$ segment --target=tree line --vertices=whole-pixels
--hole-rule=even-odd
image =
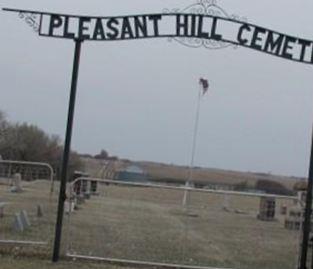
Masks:
[[[9,122],[6,118],[4,113],[0,110],[0,154],[2,159],[7,160],[49,163],[53,168],[57,176],[60,172],[63,150],[63,144],[59,136],[55,135],[50,135],[34,124]],[[79,170],[83,168],[83,164],[77,152],[72,151],[70,155],[69,170],[69,176],[76,170]]]

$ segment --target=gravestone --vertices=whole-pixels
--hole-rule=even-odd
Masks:
[[[68,214],[74,211],[75,207],[75,205],[74,201],[68,200],[66,200],[64,206],[65,213]]]
[[[85,203],[85,199],[83,195],[80,195],[76,197],[77,199],[77,204],[80,205],[84,203]]]
[[[287,206],[286,205],[282,205],[280,209],[280,214],[282,215],[286,215],[287,213]]]
[[[224,195],[223,205],[222,209],[225,211],[229,211],[229,203],[230,205],[229,201],[229,197],[230,199],[229,195],[224,194],[226,195]]]
[[[4,216],[4,207],[0,206],[0,218],[3,218]]]
[[[98,193],[97,192],[98,186],[98,182],[96,181],[91,181],[91,186],[90,187],[92,196],[93,195],[97,195]]]
[[[266,221],[274,221],[275,219],[276,204],[276,200],[275,198],[267,197],[262,197],[261,196],[260,201],[259,213],[257,217],[259,220]]]
[[[4,202],[0,202],[0,218],[3,218],[4,216],[4,211],[5,205],[8,203]]]
[[[37,214],[36,214],[38,218],[44,217],[43,216],[43,209],[42,205],[37,205]]]
[[[14,216],[13,229],[18,232],[23,232],[25,228],[23,224],[23,222],[21,218],[21,214],[20,213],[16,213]]]
[[[81,191],[84,193],[86,193],[90,191],[90,181],[88,180],[82,180],[82,187]]]
[[[73,188],[74,192],[76,195],[80,195],[81,191],[81,181],[80,180],[75,182],[74,183]]]
[[[24,228],[27,228],[31,226],[30,219],[29,221],[28,215],[26,210],[22,210],[20,213],[20,217],[23,224]]]
[[[91,193],[91,182],[88,180],[83,180],[82,190],[84,198],[86,199],[90,199]]]
[[[17,173],[16,172],[13,176],[12,181],[12,187],[10,189],[11,192],[17,193],[22,192],[21,181],[21,174]]]

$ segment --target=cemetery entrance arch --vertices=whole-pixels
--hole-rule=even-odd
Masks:
[[[53,261],[58,261],[59,257],[64,208],[68,162],[70,149],[77,83],[81,46],[82,42],[93,41],[112,42],[126,40],[161,38],[170,38],[191,47],[196,45],[188,40],[194,41],[205,46],[226,46],[230,44],[251,49],[294,62],[313,65],[313,41],[288,35],[250,23],[237,18],[224,17],[222,12],[214,14],[210,13],[204,1],[200,1],[200,3],[192,5],[188,8],[178,12],[166,11],[162,13],[106,17],[69,15],[29,10],[23,10],[7,8],[2,9],[9,12],[17,12],[40,36],[74,40],[75,46],[71,91],[68,114],[68,119],[63,159],[57,223],[53,257]],[[303,225],[303,241],[300,256],[300,269],[306,268],[310,227],[310,219],[312,208],[313,166],[313,156],[311,156],[308,184],[308,190],[306,200],[305,217]]]

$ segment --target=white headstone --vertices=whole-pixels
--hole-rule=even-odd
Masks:
[[[224,211],[225,209],[229,209],[229,197],[230,199],[229,195],[225,194],[224,196],[223,203],[223,207]]]
[[[75,205],[74,201],[68,200],[66,200],[64,206],[65,213],[69,214],[70,213],[74,211]]]
[[[12,182],[11,192],[17,192],[15,193],[22,192],[21,181],[21,174],[17,173],[13,175]]]

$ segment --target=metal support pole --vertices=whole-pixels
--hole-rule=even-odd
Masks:
[[[52,261],[56,263],[59,259],[60,253],[60,248],[62,232],[62,228],[64,209],[64,203],[66,199],[66,191],[67,175],[68,165],[70,153],[70,149],[72,133],[73,122],[75,106],[76,93],[78,76],[80,57],[81,46],[82,40],[75,40],[75,49],[73,66],[70,97],[68,112],[67,126],[63,156],[62,168],[61,173],[61,178],[59,196],[58,206],[57,219],[55,229],[55,235],[53,255]]]
[[[311,227],[311,223],[312,203],[313,179],[313,136],[312,134],[311,150],[310,163],[309,172],[308,185],[307,190],[306,203],[304,215],[303,230],[302,242],[300,256],[300,260],[299,269],[306,269],[308,249],[309,240]]]

